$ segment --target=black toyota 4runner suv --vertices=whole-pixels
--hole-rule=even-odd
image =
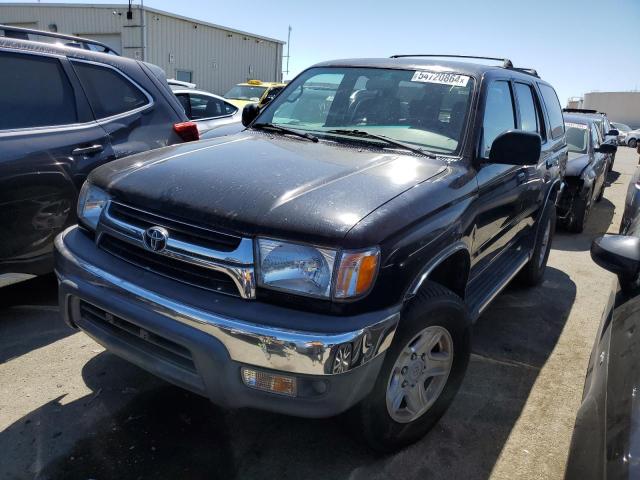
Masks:
[[[469,358],[471,325],[516,274],[529,286],[539,283],[544,273],[556,219],[556,204],[567,156],[561,108],[553,88],[533,72],[514,68],[509,60],[499,66],[414,56],[333,61],[316,65],[299,74],[262,112],[250,105],[243,113],[246,130],[234,136],[165,148],[110,163],[93,171],[83,188],[78,205],[79,223],[56,238],[61,310],[68,324],[83,330],[114,353],[163,378],[228,407],[254,407],[298,416],[326,417],[351,409],[363,435],[376,449],[389,450],[417,440],[434,425],[452,401],[462,381]]]

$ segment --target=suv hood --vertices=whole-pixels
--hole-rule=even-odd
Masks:
[[[128,157],[102,166],[91,174],[90,180],[108,191],[116,200],[163,215],[248,235],[261,234],[301,240],[331,243],[343,239],[352,227],[371,212],[403,192],[445,170],[444,162],[438,160],[379,149],[362,148],[324,141],[313,143],[306,140],[256,132],[244,132],[237,135],[200,142],[183,144]]]
[[[573,176],[580,177],[585,168],[590,162],[590,158],[589,154],[584,154],[572,152],[569,152],[568,157],[567,166],[565,174],[567,176]]]

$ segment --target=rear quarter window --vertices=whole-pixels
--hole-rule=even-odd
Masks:
[[[561,137],[564,133],[564,121],[561,107],[556,92],[552,87],[543,84],[539,84],[540,91],[549,117],[551,138],[555,139]]]
[[[17,54],[2,52],[0,56],[0,130],[66,125],[78,122],[75,99],[73,89],[58,59],[35,55]]]
[[[148,104],[149,100],[141,90],[121,74],[109,67],[74,61],[73,65],[88,98],[90,104],[97,119],[105,118],[134,110]]]

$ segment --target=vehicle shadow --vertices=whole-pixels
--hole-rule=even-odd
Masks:
[[[0,364],[58,340],[75,332],[62,322],[58,315],[57,280],[52,274],[39,277],[19,283],[0,288]]]
[[[589,215],[585,228],[582,234],[577,234],[569,232],[559,226],[553,241],[553,249],[568,251],[585,251],[589,250],[593,239],[610,231],[618,232],[618,226],[611,224],[615,211],[615,206],[608,198],[603,198],[601,201],[594,204]]]
[[[613,171],[608,172],[605,180],[606,187],[608,187],[612,186],[615,182],[619,178],[621,174],[615,170],[611,170]]]
[[[30,413],[0,434],[0,447],[17,473],[22,465],[30,465],[34,473],[26,478],[55,479],[117,478],[196,479],[306,478],[316,479],[450,478],[487,479],[526,402],[540,369],[554,348],[575,299],[576,286],[564,272],[548,267],[543,285],[534,289],[508,288],[481,317],[474,329],[474,350],[467,375],[455,402],[433,431],[416,444],[393,455],[379,457],[367,448],[345,415],[333,419],[309,420],[246,409],[226,410],[212,405],[205,399],[167,384],[107,352],[97,355],[83,367],[83,379],[94,393],[70,402],[58,398]]]

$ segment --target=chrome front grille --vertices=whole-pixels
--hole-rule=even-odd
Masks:
[[[255,299],[255,283],[252,240],[200,227],[178,220],[169,218],[112,201],[102,213],[96,234],[96,242],[100,248],[120,258],[147,270],[169,277],[181,282],[222,293],[234,295],[247,299]],[[159,229],[166,233],[166,240],[158,250],[153,250],[144,236],[148,229]]]

